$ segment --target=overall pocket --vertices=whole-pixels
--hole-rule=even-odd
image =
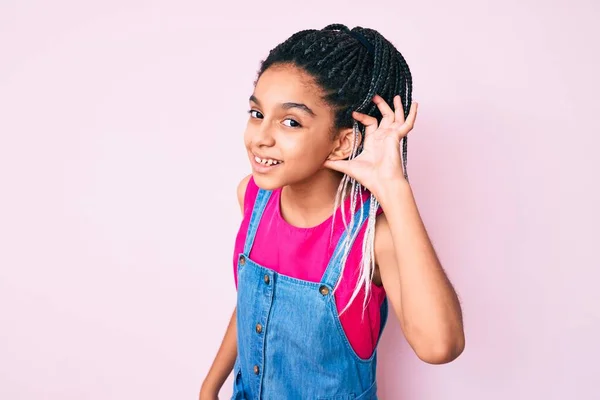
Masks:
[[[232,395],[231,400],[245,400],[242,380],[241,367],[236,360],[233,371],[234,373],[233,379],[234,379],[233,387],[233,391]]]

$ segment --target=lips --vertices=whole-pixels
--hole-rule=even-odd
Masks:
[[[278,159],[262,157],[251,153],[252,165],[254,171],[260,173],[266,173],[279,166],[283,164],[283,161]]]
[[[271,165],[277,165],[283,162],[283,161],[271,158],[265,158],[254,155],[254,160],[258,163],[264,165],[270,166]]]

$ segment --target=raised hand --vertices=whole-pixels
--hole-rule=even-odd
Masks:
[[[399,94],[393,98],[395,110],[392,110],[381,96],[375,95],[372,100],[378,107],[383,117],[378,127],[377,118],[358,112],[353,112],[353,118],[365,125],[365,138],[362,152],[355,158],[350,160],[328,160],[324,163],[325,167],[344,173],[355,179],[377,197],[384,187],[391,182],[399,180],[405,180],[400,149],[400,142],[413,128],[417,113],[418,104],[414,101],[411,105],[409,114],[405,121],[403,108]]]

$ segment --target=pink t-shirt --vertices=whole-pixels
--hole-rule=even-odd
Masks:
[[[249,256],[255,262],[278,273],[306,281],[320,282],[329,261],[345,227],[342,218],[341,212],[336,212],[333,236],[331,236],[332,216],[317,226],[308,228],[295,227],[285,221],[280,212],[280,199],[281,189],[276,189],[272,193],[258,227],[254,243]],[[358,356],[365,359],[371,356],[375,348],[380,331],[380,308],[385,298],[384,288],[372,284],[371,296],[367,304],[363,320],[362,315],[364,288],[340,317],[341,324],[350,344]],[[365,221],[349,254],[340,285],[335,293],[336,304],[339,312],[347,305],[357,281],[362,253],[362,242],[366,226]],[[237,289],[237,262],[239,254],[243,252],[244,244],[249,223],[258,189],[252,177],[248,182],[244,202],[244,216],[236,238],[233,259],[235,284]],[[344,205],[346,209],[346,219],[350,217],[350,202],[348,197]],[[365,193],[364,201],[369,194]],[[357,204],[357,210],[360,205],[360,200]]]

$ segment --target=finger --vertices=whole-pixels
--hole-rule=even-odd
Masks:
[[[394,121],[395,117],[394,112],[381,96],[375,95],[373,98],[373,102],[377,105],[383,117],[379,125],[382,128],[388,128]]]
[[[414,102],[411,105],[408,117],[404,123],[400,127],[397,131],[398,137],[399,139],[405,136],[413,129],[417,114],[418,107],[418,103]]]
[[[348,165],[349,161],[345,160],[326,160],[324,163],[324,167],[349,175],[349,171]]]
[[[353,118],[362,123],[365,127],[365,136],[370,134],[376,130],[378,126],[378,122],[376,118],[359,112],[354,111],[352,114]]]
[[[411,130],[414,126],[414,122],[415,124],[418,108],[418,103],[413,101],[411,104],[409,114],[407,119],[405,122],[410,128]]]
[[[396,95],[393,100],[394,102],[394,106],[395,122],[401,125],[403,124],[405,120],[403,107],[400,95]]]

